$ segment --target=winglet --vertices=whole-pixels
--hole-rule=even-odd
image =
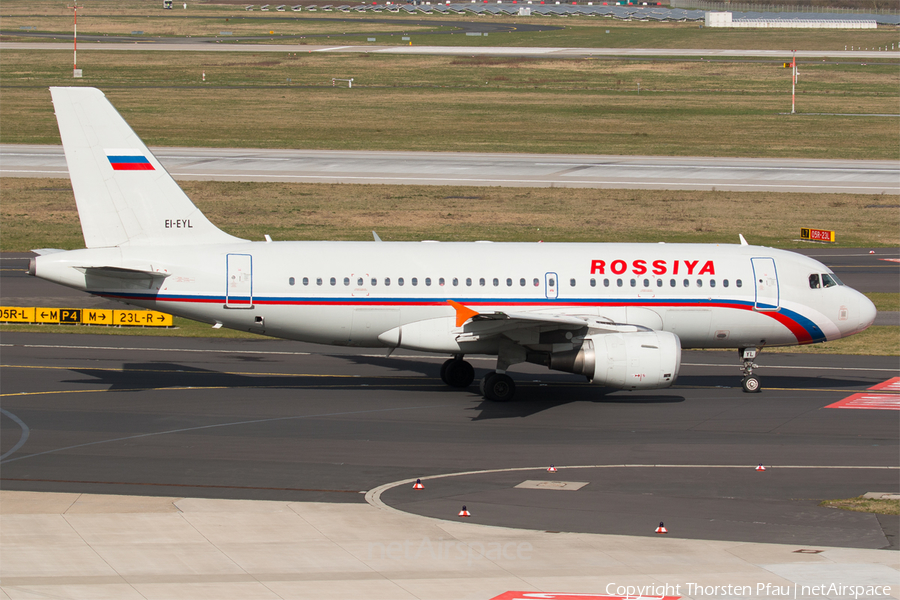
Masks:
[[[446,300],[456,311],[456,327],[461,327],[465,322],[474,317],[479,315],[479,313],[459,303],[452,300]]]

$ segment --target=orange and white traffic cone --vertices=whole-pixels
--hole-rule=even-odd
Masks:
[[[457,515],[460,517],[469,517],[471,516],[465,505],[464,505]]]
[[[757,471],[765,471],[766,469],[761,463],[754,469]]]
[[[417,479],[415,484],[413,485],[413,489],[418,490],[424,489],[424,487],[420,479]]]
[[[658,527],[656,528],[655,533],[660,534],[667,534],[668,532],[666,528],[665,527],[663,522],[660,522]]]
[[[546,470],[550,473],[555,473],[559,470],[553,465],[549,465],[551,466]]]

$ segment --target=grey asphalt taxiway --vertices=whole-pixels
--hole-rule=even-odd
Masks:
[[[417,514],[451,518],[463,503],[473,512],[472,522],[530,529],[653,536],[651,524],[663,520],[683,538],[796,543],[879,549],[895,543],[897,518],[830,510],[816,506],[821,499],[898,491],[896,412],[826,408],[831,404],[898,375],[896,358],[771,355],[762,360],[765,392],[755,396],[741,393],[736,357],[729,353],[688,352],[676,387],[654,392],[604,394],[579,378],[525,367],[517,371],[519,401],[508,404],[487,403],[475,390],[448,390],[437,377],[441,359],[404,353],[386,358],[384,352],[325,348],[290,342],[6,333],[3,337],[3,489],[16,490],[362,503],[365,490],[418,476],[429,483],[422,494],[410,494],[411,484],[388,489],[381,497],[386,504]],[[516,488],[524,481],[574,481],[588,484],[578,491]],[[491,360],[474,360],[479,375],[493,367]],[[552,463],[561,469],[550,477],[545,469]],[[436,476],[461,472],[472,473],[446,479]]]
[[[439,381],[438,370],[443,358],[412,353],[325,347],[286,341],[3,333],[2,354],[2,488],[10,490],[346,503],[379,502],[409,513],[451,519],[464,503],[472,513],[471,522],[527,529],[649,536],[660,520],[681,538],[871,548],[897,547],[898,518],[820,508],[821,499],[852,497],[871,492],[898,493],[897,411],[828,408],[836,402],[900,375],[896,357],[761,354],[762,394],[741,392],[735,352],[685,352],[681,374],[674,388],[643,393],[604,393],[581,378],[526,365],[515,368],[519,400],[505,405],[483,401],[474,385],[469,390],[450,390]],[[26,288],[37,279],[17,279],[3,267],[4,304],[9,282],[38,303],[45,288]],[[492,359],[472,357],[478,376],[493,368]],[[412,494],[411,481],[422,477],[427,489]]]
[[[900,167],[896,161],[873,161],[683,157],[469,153],[238,149],[185,148],[152,148],[153,152],[176,179],[194,180],[495,186],[609,188],[844,193],[900,194]],[[2,144],[0,148],[0,176],[67,178],[68,174],[62,146]]]

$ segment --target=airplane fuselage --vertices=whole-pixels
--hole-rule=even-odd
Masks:
[[[831,273],[822,263],[796,253],[757,246],[694,244],[608,244],[379,242],[248,242],[231,244],[178,247],[126,247],[80,250],[38,257],[36,275],[92,293],[197,320],[278,337],[326,344],[377,347],[391,346],[382,335],[395,328],[433,319],[454,317],[450,299],[480,311],[515,311],[595,317],[676,333],[683,347],[705,348],[754,347],[805,344],[837,339],[866,328],[874,317],[867,298],[843,285],[812,287],[809,276]],[[92,277],[84,269],[96,264],[159,273],[160,278],[127,280]],[[432,349],[441,352],[465,351],[447,334],[436,334]]]

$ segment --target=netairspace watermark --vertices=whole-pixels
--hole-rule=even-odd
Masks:
[[[707,596],[716,597],[724,596],[733,597],[774,597],[795,600],[799,598],[816,597],[820,596],[854,598],[852,599],[886,597],[891,595],[892,587],[887,585],[848,585],[840,583],[824,583],[816,585],[806,585],[795,583],[791,585],[782,585],[767,583],[758,583],[754,585],[704,585],[692,582],[685,584],[661,584],[644,586],[608,584],[605,590],[606,594],[620,596],[636,600],[686,595],[696,598]]]
[[[467,565],[483,560],[532,560],[533,545],[528,542],[468,542],[442,539],[434,540],[427,536],[417,540],[409,540],[385,543],[371,542],[368,547],[368,559],[408,560],[465,560]]]

